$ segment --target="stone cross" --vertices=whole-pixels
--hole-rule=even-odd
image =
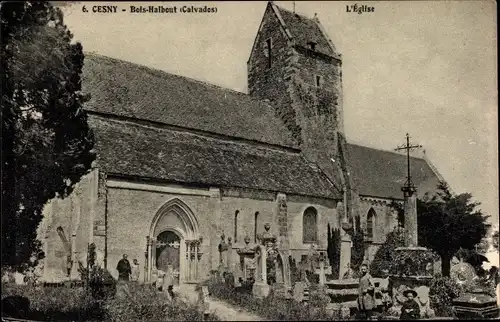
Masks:
[[[417,204],[416,189],[411,179],[410,157],[409,152],[414,149],[423,147],[420,145],[414,145],[410,144],[410,137],[408,133],[406,135],[406,143],[403,145],[395,149],[397,151],[405,150],[407,158],[407,180],[401,190],[403,191],[404,195],[404,204],[405,226],[405,247],[414,247],[418,246],[418,237],[417,233],[418,229],[417,222]]]

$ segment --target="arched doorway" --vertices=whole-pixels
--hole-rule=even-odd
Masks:
[[[178,198],[174,198],[166,203],[159,209],[152,222],[148,239],[146,254],[146,281],[153,281],[153,275],[156,270],[167,272],[170,265],[172,266],[174,278],[176,283],[197,282],[200,276],[199,265],[202,256],[201,247],[202,239],[199,233],[197,218],[187,205]]]
[[[180,245],[181,239],[175,232],[171,231],[164,231],[157,236],[156,241],[156,268],[164,272],[168,272],[169,268],[174,272],[180,272]],[[179,275],[175,275],[174,284],[179,285]]]

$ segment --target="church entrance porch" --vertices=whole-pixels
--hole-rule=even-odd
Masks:
[[[200,261],[202,257],[202,253],[200,250],[202,239],[198,232],[198,224],[196,218],[189,208],[183,202],[176,198],[168,202],[160,208],[152,222],[150,234],[147,238],[147,248],[145,254],[146,260],[144,281],[147,283],[152,283],[157,279],[160,272],[171,274],[173,278],[173,284],[177,285],[185,283],[198,283],[200,276]]]

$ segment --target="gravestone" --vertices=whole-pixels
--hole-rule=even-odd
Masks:
[[[209,293],[208,288],[207,286],[203,286],[199,289],[198,298],[198,304],[205,316],[209,314],[210,312]]]
[[[127,282],[123,281],[118,281],[116,285],[116,297],[118,298],[122,298],[122,299],[127,297],[130,296],[130,292],[129,287]]]
[[[302,302],[304,299],[304,292],[306,288],[306,286],[304,282],[296,282],[293,288],[293,299],[298,302]]]

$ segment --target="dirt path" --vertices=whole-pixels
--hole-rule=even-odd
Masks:
[[[250,313],[238,308],[232,306],[222,301],[212,298],[208,300],[210,311],[219,317],[222,321],[263,321],[267,319],[265,319]],[[198,299],[198,295],[195,289],[195,285],[182,285],[178,291],[192,303],[196,303]]]

